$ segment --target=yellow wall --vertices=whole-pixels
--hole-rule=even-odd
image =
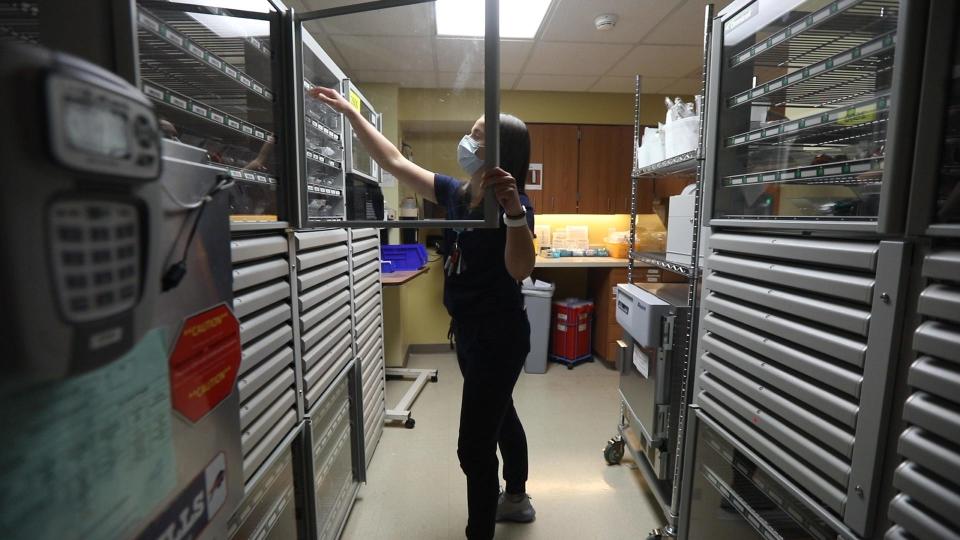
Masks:
[[[515,115],[526,122],[547,123],[612,124],[629,125],[633,123],[634,109],[634,95],[628,94],[574,92],[501,91],[501,111]],[[420,122],[439,126],[454,124],[472,123],[483,113],[482,92],[478,90],[466,90],[458,92],[439,89],[419,89],[401,88],[399,96],[401,125],[412,122]],[[665,113],[664,94],[645,94],[641,96],[640,113],[641,124],[653,125],[664,120]],[[686,100],[692,100],[691,96],[681,96]]]

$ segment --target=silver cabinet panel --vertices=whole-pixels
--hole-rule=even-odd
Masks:
[[[349,303],[350,299],[350,291],[344,290],[301,314],[301,332],[306,332],[332,315],[338,308]]]
[[[241,435],[241,440],[244,453],[249,452],[269,431],[288,411],[292,411],[296,414],[296,398],[295,394],[291,392],[287,392],[274,401],[267,410],[262,413],[256,420],[245,428]]]
[[[240,323],[241,343],[245,345],[258,337],[284,323],[288,322],[292,316],[292,309],[289,303],[284,302],[246,319]]]
[[[341,322],[348,319],[350,315],[350,305],[344,305],[339,308],[321,323],[305,333],[301,335],[301,344],[302,350],[308,350],[316,344],[332,330],[338,326]]]
[[[283,348],[258,366],[243,374],[237,381],[237,388],[241,402],[246,401],[250,396],[276,377],[284,368],[293,364],[294,358],[294,352],[292,348],[288,346]]]
[[[921,293],[919,301],[918,310],[920,313],[929,317],[940,319],[951,323],[960,324],[960,288],[950,286],[943,284],[932,284]],[[960,346],[960,341],[955,345]]]
[[[298,418],[297,410],[290,410],[273,426],[260,443],[255,446],[250,452],[245,452],[243,464],[245,481],[249,481],[253,475],[286,436],[297,426]]]
[[[929,511],[905,494],[898,494],[891,503],[888,514],[889,518],[900,525],[904,529],[909,532],[907,537],[911,540],[918,539],[956,539],[956,529],[955,529],[937,517],[931,516]]]
[[[324,266],[306,271],[299,272],[297,278],[299,290],[302,292],[340,275],[348,273],[348,262],[344,259],[332,262]]]
[[[240,410],[241,426],[244,429],[277,400],[280,399],[282,394],[287,392],[294,386],[295,378],[295,374],[293,369],[286,369],[279,374],[266,385],[258,392],[251,396],[248,400],[241,404]]]
[[[960,377],[957,372],[956,364],[929,357],[921,357],[912,364],[908,377],[908,384],[914,388],[926,391],[932,394],[948,400],[953,399],[960,395]]]
[[[353,271],[354,281],[360,281],[372,274],[379,274],[381,269],[378,261],[373,260],[361,265],[354,266]]]
[[[813,379],[819,384],[830,387],[843,392],[854,398],[859,398],[863,375],[843,365],[833,362],[830,358],[800,349],[788,342],[758,334],[748,327],[739,324],[731,320],[725,319],[709,313],[704,318],[702,327],[707,331],[762,355],[783,365],[789,366],[800,373]]]
[[[237,316],[242,318],[258,310],[277,302],[283,301],[290,296],[290,286],[288,282],[284,281],[280,281],[264,287],[251,290],[235,297],[234,302],[234,311]]]
[[[369,250],[379,248],[379,239],[375,237],[370,238],[362,240],[358,240],[355,238],[352,244],[354,254]]]
[[[236,264],[256,259],[264,258],[273,255],[285,254],[288,250],[288,243],[286,237],[275,235],[270,236],[246,238],[239,238],[231,240],[231,257],[232,263]]]
[[[341,291],[349,289],[349,279],[346,275],[332,280],[320,286],[311,289],[299,297],[299,307],[301,311],[305,311],[326,299]]]
[[[353,261],[354,267],[362,266],[372,261],[379,261],[379,250],[371,250],[360,254],[353,257]]]
[[[316,345],[312,348],[303,352],[303,364],[306,372],[312,369],[313,365],[324,358],[329,355],[336,355],[332,350],[334,349],[339,350],[341,346],[349,347],[350,343],[350,334],[351,322],[345,319],[341,324],[332,330],[329,335],[325,337]]]
[[[233,290],[236,291],[276,279],[288,277],[289,271],[289,267],[285,259],[281,257],[276,258],[243,266],[238,266],[233,269]]]
[[[777,261],[729,256],[715,253],[709,256],[709,267],[713,270],[765,282],[778,284],[832,297],[863,303],[869,303],[873,295],[874,278],[852,273],[820,270],[815,268],[787,264]]]
[[[355,241],[365,238],[376,237],[378,234],[378,230],[373,228],[366,228],[362,229],[350,229],[352,239]]]
[[[321,375],[319,380],[306,393],[305,398],[309,406],[313,406],[321,397],[323,393],[342,371],[344,367],[352,361],[352,351],[346,350],[341,356],[325,374]]]
[[[305,232],[298,232],[294,234],[296,251],[309,250],[333,244],[346,243],[348,239],[348,232],[344,229],[330,229],[326,230],[321,230]]]
[[[293,330],[290,326],[284,325],[267,334],[263,337],[243,347],[241,354],[241,363],[240,372],[244,373],[284,345],[292,340],[293,334]]]
[[[339,245],[313,251],[303,252],[298,252],[296,256],[298,269],[302,271],[327,263],[344,258],[348,255],[348,248],[344,245]]]
[[[911,426],[904,431],[898,442],[898,452],[907,460],[917,463],[923,463],[924,467],[934,473],[939,475],[943,478],[955,477],[960,468],[960,448],[944,444],[943,439],[916,426]]]
[[[808,264],[814,263],[835,267],[864,271],[874,271],[877,267],[878,248],[876,243],[796,238],[792,237],[727,233],[717,233],[710,235],[709,248],[716,252],[732,251],[744,255],[749,255]]]

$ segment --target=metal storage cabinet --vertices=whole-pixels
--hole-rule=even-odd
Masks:
[[[960,9],[956,2],[936,0],[931,2],[919,119],[917,145],[907,230],[920,236],[921,249],[916,259],[914,289],[916,296],[904,342],[911,348],[904,361],[906,378],[902,414],[902,431],[897,441],[896,452],[902,461],[892,475],[893,488],[899,492],[892,500],[886,516],[895,524],[885,533],[889,539],[960,539],[960,365],[960,194],[960,28],[957,21]],[[944,44],[953,47],[944,54]]]
[[[912,242],[902,238],[917,99],[912,79],[919,61],[926,6],[917,2],[882,0],[795,1],[736,1],[715,20],[708,97],[705,209],[708,231],[694,398],[698,439],[707,431],[732,448],[745,478],[728,486],[740,500],[729,517],[751,525],[760,537],[773,532],[806,536],[873,537],[883,530],[883,451],[892,405]],[[709,538],[710,528],[689,526],[691,516],[705,515],[703,498],[690,500],[703,480],[711,453],[698,450],[685,463],[683,538]],[[756,516],[796,504],[807,517],[757,526]],[[744,481],[764,492],[754,504]],[[700,442],[691,438],[686,447],[694,451]]]
[[[304,460],[308,472],[306,476],[311,510],[307,512],[310,522],[310,537],[322,540],[339,538],[356,495],[361,477],[362,465],[357,458],[357,449],[362,447],[359,428],[356,420],[359,403],[355,367],[352,358],[332,380],[326,392],[308,414],[303,450]]]
[[[234,513],[229,522],[228,529],[229,538],[236,540],[258,539],[263,540],[289,540],[308,537],[302,507],[305,503],[302,469],[298,464],[301,458],[293,449],[301,445],[302,428],[293,444],[286,444],[279,447],[252,481],[246,497]]]
[[[341,229],[293,232],[296,267],[297,308],[298,340],[301,352],[301,368],[303,375],[304,409],[308,416],[339,374],[354,356],[354,346],[351,336],[351,293],[349,271],[348,231]]]
[[[307,95],[308,91],[318,86],[340,89],[345,76],[310,34],[301,31],[302,41],[300,47],[303,91],[301,97],[303,104],[302,134],[304,143],[304,155],[301,163],[307,180],[298,188],[300,214],[299,225],[303,227],[316,226],[325,221],[337,221],[345,219],[345,166],[347,154],[345,150],[344,123],[343,116],[322,102]]]
[[[240,397],[241,437],[244,459],[244,481],[249,482],[256,472],[284,441],[290,439],[300,424],[302,406],[298,401],[299,376],[296,360],[297,352],[294,341],[293,313],[290,281],[289,242],[282,230],[268,234],[252,235],[235,234],[230,244],[233,268],[234,312],[240,321],[242,358],[237,386]]]
[[[351,286],[354,317],[354,339],[356,343],[356,362],[361,375],[365,453],[365,463],[369,465],[382,434],[386,411],[385,402],[385,369],[383,347],[383,325],[379,234],[376,229],[353,229],[351,248]]]
[[[285,176],[282,166],[282,118],[280,104],[283,94],[279,51],[282,47],[279,37],[280,12],[259,13],[144,0],[137,3],[136,17],[141,90],[156,103],[165,136],[205,149],[209,162],[222,167],[236,182],[231,191],[231,219],[235,221],[276,221],[285,217],[283,198],[279,196],[280,182]]]

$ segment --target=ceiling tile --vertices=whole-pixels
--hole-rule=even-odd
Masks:
[[[650,31],[656,27],[657,23],[683,0],[557,0],[558,4],[546,22],[541,38],[548,41],[571,41],[609,43],[637,43]],[[595,28],[594,19],[600,14],[616,13],[620,18],[613,30],[599,31]]]
[[[677,79],[676,81],[662,89],[661,93],[672,95],[688,95],[699,94],[702,89],[702,84],[700,79]]]
[[[607,75],[628,76],[638,74],[646,76],[663,78],[670,77],[681,77],[689,73],[703,63],[701,47],[680,45],[672,46],[641,45],[637,47],[611,70]]]
[[[635,77],[618,77],[607,76],[600,79],[590,90],[592,92],[635,93]],[[642,81],[641,93],[649,94],[660,93],[663,88],[672,83],[676,79],[670,78],[655,78],[645,77]]]
[[[452,72],[439,72],[437,75],[437,87],[451,89],[469,88],[474,89],[484,87],[482,73]],[[519,76],[516,74],[500,74],[500,89],[511,89]]]
[[[711,3],[706,0],[686,0],[681,6],[664,19],[648,34],[643,39],[643,43],[660,44],[671,44],[702,45],[704,37],[704,11],[706,4]]]
[[[560,75],[576,74],[581,75],[602,75],[630,49],[630,45],[620,44],[572,43],[538,42],[523,73],[531,74]]]
[[[370,36],[345,36],[335,35],[330,37],[346,61],[346,66],[341,66],[349,74],[350,70],[371,71],[391,71],[400,66],[413,71],[432,71],[434,67],[433,40],[427,38],[418,37]]]
[[[533,75],[527,74],[522,76],[516,85],[517,90],[567,91],[576,92],[585,91],[593,85],[598,78],[594,76],[568,75]]]
[[[396,84],[402,87],[417,88],[433,88],[437,87],[437,81],[435,72],[431,71],[420,72],[416,71],[354,71],[352,74],[352,79],[358,82]]]
[[[439,71],[456,72],[465,70],[477,72],[483,72],[483,40],[439,37],[435,39]],[[524,41],[502,40],[500,46],[501,50],[500,61],[500,73],[520,73],[534,44],[531,40]]]
[[[435,13],[432,2],[338,16],[324,19],[320,21],[325,32],[335,35],[398,36],[431,36],[435,34]]]

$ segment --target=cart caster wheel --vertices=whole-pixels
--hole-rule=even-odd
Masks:
[[[567,364],[567,366],[566,366],[568,370],[573,370],[574,368],[575,367],[571,364]]]
[[[604,458],[609,465],[614,465],[619,464],[624,456],[625,447],[624,446],[624,441],[618,438],[613,438],[608,441],[606,446],[604,449]]]
[[[438,375],[433,375],[430,380],[435,383],[438,382]]]
[[[412,418],[408,418],[404,423],[405,428],[409,429],[413,429],[414,428],[416,423],[414,419]]]

